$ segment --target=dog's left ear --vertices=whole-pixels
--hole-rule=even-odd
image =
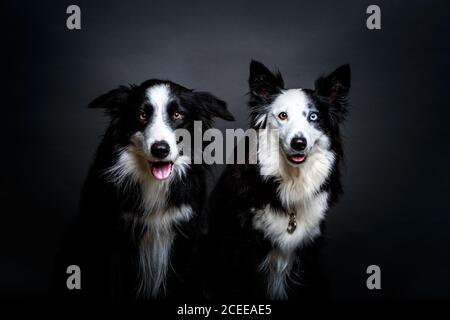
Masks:
[[[329,102],[345,103],[347,98],[348,93],[350,88],[350,76],[351,72],[350,69],[350,65],[346,64],[339,67],[334,71],[327,76],[323,76],[316,80],[315,85],[315,90],[318,95],[328,99]]]
[[[228,111],[226,102],[219,99],[213,95],[207,92],[194,92],[196,103],[200,108],[204,115],[209,116],[218,117],[224,119],[228,121],[233,121],[235,120],[232,114]]]
[[[254,60],[252,60],[250,66],[250,73],[248,83],[249,81],[250,92],[252,96],[261,99],[265,102],[271,99],[272,96],[280,92],[280,90],[284,88],[284,82],[282,77],[280,73],[278,72],[274,74],[262,63]]]
[[[113,115],[117,113],[122,107],[126,106],[131,92],[133,87],[131,86],[121,86],[116,89],[114,89],[106,93],[101,95],[93,100],[88,107],[91,108],[103,108],[107,114]]]

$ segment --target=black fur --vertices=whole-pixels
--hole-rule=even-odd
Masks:
[[[227,111],[225,103],[208,93],[191,90],[169,81],[149,80],[139,85],[122,86],[97,98],[90,103],[89,108],[102,108],[110,118],[110,123],[100,144],[83,189],[79,215],[65,238],[63,246],[58,257],[55,288],[58,296],[76,297],[129,299],[143,298],[136,295],[138,268],[137,264],[138,246],[145,225],[140,224],[134,229],[123,220],[124,213],[142,216],[140,184],[132,183],[130,188],[124,189],[107,179],[105,171],[117,162],[118,150],[130,144],[130,137],[136,132],[144,129],[146,125],[136,120],[142,109],[151,117],[152,107],[145,98],[146,89],[157,84],[167,84],[175,98],[172,103],[185,115],[181,121],[171,123],[172,128],[185,128],[193,134],[193,120],[203,121],[203,128],[211,128],[213,116],[233,121],[233,116]],[[183,178],[177,178],[171,181],[168,198],[168,205],[177,207],[183,204],[191,205],[195,214],[189,222],[178,226],[171,254],[171,266],[168,271],[166,296],[161,293],[161,297],[171,298],[175,297],[194,298],[199,296],[201,292],[198,279],[199,261],[197,245],[198,221],[204,203],[206,166],[191,164]],[[66,267],[73,264],[81,267],[81,290],[67,290],[66,285]]]
[[[252,222],[254,215],[250,208],[261,209],[268,204],[275,209],[284,210],[277,193],[278,182],[273,179],[266,180],[261,176],[259,165],[228,165],[211,196],[209,203],[210,219],[209,229],[206,236],[206,250],[211,255],[208,261],[210,296],[215,299],[233,298],[237,297],[245,299],[266,299],[266,276],[258,270],[259,264],[273,247],[271,241],[265,238],[261,232],[254,229]],[[343,154],[340,130],[340,125],[344,119],[347,111],[347,94],[350,87],[350,69],[348,65],[339,68],[331,74],[317,79],[315,90],[305,90],[321,115],[318,125],[331,140],[331,148],[337,156],[332,172],[321,188],[329,193],[329,205],[335,204],[342,189],[340,178],[340,170]],[[319,253],[324,240],[320,237],[296,251],[296,261],[288,279],[289,298],[317,298],[326,295],[327,281],[320,264]],[[250,99],[248,104],[250,113],[250,127],[257,129],[265,127],[265,122],[257,126],[256,119],[263,113],[269,112],[268,106],[284,87],[284,83],[280,74],[273,74],[261,63],[252,60],[250,68],[249,86],[250,90]]]

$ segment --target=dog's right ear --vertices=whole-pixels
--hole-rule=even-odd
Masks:
[[[127,104],[132,88],[131,86],[121,86],[116,89],[114,89],[96,98],[89,104],[88,108],[102,108],[108,113],[113,113],[121,108]]]
[[[250,92],[252,96],[262,99],[264,101],[270,100],[273,95],[279,93],[284,87],[284,82],[280,73],[273,74],[269,69],[260,62],[252,60],[250,66],[250,71],[249,82]]]

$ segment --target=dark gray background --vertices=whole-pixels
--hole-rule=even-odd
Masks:
[[[366,9],[372,2],[358,1],[209,1],[94,1],[75,1],[82,9],[82,31],[66,30],[66,7],[74,2],[17,1],[1,5],[5,23],[2,54],[6,63],[2,99],[2,157],[0,244],[0,295],[6,297],[45,296],[50,283],[54,257],[64,231],[75,216],[82,183],[106,123],[99,111],[87,109],[87,103],[98,95],[121,84],[136,83],[155,77],[170,79],[188,87],[210,91],[227,101],[238,121],[231,123],[219,122],[218,127],[245,127],[247,114],[245,105],[249,62],[252,57],[281,70],[288,87],[311,87],[316,77],[344,63],[350,63],[352,68],[351,111],[345,130],[347,164],[344,177],[345,194],[338,206],[329,211],[326,236],[329,241],[324,254],[327,269],[332,277],[332,296],[339,299],[420,298],[450,298],[449,201],[449,97],[449,1],[376,1],[382,10],[382,31],[370,31],[365,27]],[[374,292],[367,291],[365,268],[371,264],[380,265],[382,272],[382,291]]]

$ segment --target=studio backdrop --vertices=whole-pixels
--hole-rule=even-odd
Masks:
[[[338,204],[327,212],[324,234],[325,244],[322,254],[325,270],[331,281],[331,298],[336,299],[415,299],[450,298],[450,207],[448,197],[450,179],[449,114],[449,3],[445,1],[376,1],[380,12],[380,28],[370,28],[368,8],[372,3],[361,1],[80,1],[75,3],[60,1],[7,1],[2,7],[5,23],[3,41],[4,63],[2,105],[2,157],[0,247],[0,294],[4,298],[46,297],[51,286],[56,256],[65,233],[77,214],[83,184],[108,121],[101,112],[87,107],[94,98],[120,85],[137,84],[150,78],[169,79],[189,88],[211,92],[226,101],[236,121],[216,120],[218,129],[248,128],[249,63],[254,58],[273,70],[281,71],[287,88],[313,88],[315,79],[343,64],[351,64],[352,76],[348,117],[342,131],[345,154],[345,164],[342,175],[344,193]],[[378,266],[381,274],[381,289],[370,290],[367,286],[368,266]],[[69,28],[67,8],[74,3],[81,11],[80,28]],[[216,165],[209,176],[206,193],[210,192],[224,166]]]

